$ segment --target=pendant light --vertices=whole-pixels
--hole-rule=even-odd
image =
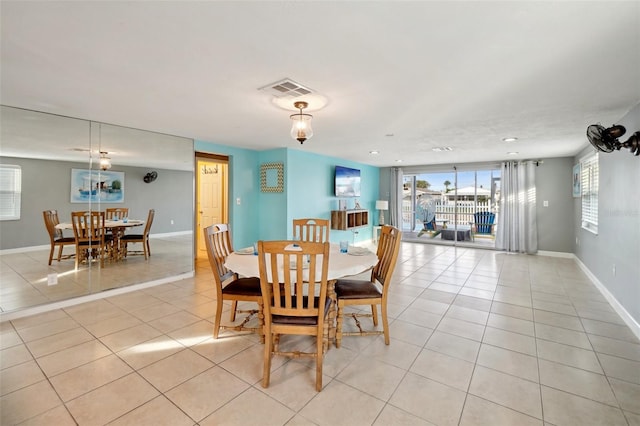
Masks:
[[[312,115],[303,113],[302,110],[308,107],[308,103],[303,101],[294,102],[294,107],[299,109],[299,113],[290,115],[290,117],[293,122],[290,134],[291,134],[292,138],[300,142],[300,144],[309,139],[313,136],[313,130],[311,126]]]
[[[99,165],[101,170],[105,171],[111,168],[111,159],[105,155],[109,154],[107,152],[102,151],[100,152],[100,156]]]

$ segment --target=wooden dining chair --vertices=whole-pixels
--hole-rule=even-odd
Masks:
[[[280,355],[292,357],[306,356],[316,358],[316,391],[322,390],[323,338],[324,324],[332,301],[327,296],[327,284],[330,243],[296,241],[281,241],[258,241],[258,256],[262,294],[264,306],[264,322],[265,342],[262,386],[266,388],[270,383],[271,360],[273,355]],[[306,335],[315,337],[315,352],[296,351],[281,351],[279,343],[282,335]],[[305,351],[311,349],[305,345]]]
[[[57,210],[44,210],[43,214],[45,225],[50,238],[50,252],[48,261],[48,265],[51,265],[54,253],[56,247],[59,247],[57,259],[59,261],[63,258],[68,259],[76,255],[72,254],[62,256],[64,246],[69,245],[76,245],[75,237],[65,237],[62,230],[55,228],[59,223],[59,219]]]
[[[308,218],[302,219],[293,219],[293,235],[295,240],[314,242],[329,242],[330,225],[330,221],[326,219]]]
[[[93,211],[77,211],[71,213],[72,224],[74,233],[76,249],[75,262],[75,268],[78,269],[79,264],[84,260],[88,261],[92,258],[100,258],[100,267],[104,267],[104,259],[109,256],[112,242],[112,237],[106,235],[105,228],[105,212]]]
[[[106,220],[123,219],[124,217],[128,217],[129,213],[129,208],[120,207],[118,208],[106,208],[105,210],[106,216]]]
[[[257,333],[261,336],[261,341],[264,341],[263,328],[263,302],[259,278],[255,277],[240,278],[236,273],[227,269],[224,264],[228,255],[233,251],[228,224],[215,224],[204,228],[204,234],[208,258],[213,273],[213,277],[216,290],[216,298],[217,306],[213,332],[213,338],[218,339],[220,329],[228,329],[238,331],[249,331]],[[231,301],[230,322],[235,322],[237,313],[248,314],[239,325],[222,325],[221,320],[224,301]],[[238,301],[249,302],[254,302],[258,305],[258,309],[244,310],[238,310]],[[259,323],[258,327],[251,327],[245,326],[256,313],[258,317]]]
[[[375,335],[384,334],[385,345],[390,344],[387,304],[388,292],[392,276],[398,257],[402,234],[398,228],[386,225],[382,228],[377,250],[378,262],[372,269],[370,280],[338,279],[335,284],[335,289],[338,307],[336,330],[336,347],[340,348],[342,336],[357,335]],[[359,332],[342,332],[345,313],[345,307],[353,305],[371,305],[371,314],[355,312],[348,314],[354,319]],[[374,326],[378,326],[378,305],[382,306],[381,310],[383,330],[364,330],[357,317],[372,317]]]
[[[125,234],[120,237],[121,250],[123,251],[125,258],[129,254],[143,254],[146,261],[151,254],[149,239],[150,230],[154,219],[155,213],[155,209],[150,209],[148,215],[144,230],[142,234]],[[129,250],[127,245],[131,243],[142,243],[142,250]]]

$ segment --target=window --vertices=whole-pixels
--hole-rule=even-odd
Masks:
[[[599,175],[599,171],[598,154],[596,153],[583,158],[580,162],[581,166],[581,185],[582,207],[582,228],[597,234],[598,230],[598,197]]]
[[[21,193],[21,167],[16,165],[0,165],[0,220],[16,220],[20,219]]]

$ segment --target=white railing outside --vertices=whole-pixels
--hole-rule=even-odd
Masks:
[[[475,203],[472,201],[457,201],[457,215],[456,212],[456,204],[452,202],[442,202],[442,200],[436,200],[436,212],[435,216],[438,223],[446,221],[448,227],[459,226],[467,226],[474,221],[474,213],[478,212],[493,211],[497,214],[497,207],[494,203],[483,202]],[[415,213],[411,208],[411,200],[403,200],[402,208],[403,226],[403,230],[407,231],[423,229],[422,218],[417,218]]]

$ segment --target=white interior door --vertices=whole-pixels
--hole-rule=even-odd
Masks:
[[[227,221],[226,212],[226,202],[227,164],[198,159],[198,176],[197,187],[198,191],[197,204],[197,258],[206,257],[206,246],[204,240],[203,229],[215,223],[224,223]]]

